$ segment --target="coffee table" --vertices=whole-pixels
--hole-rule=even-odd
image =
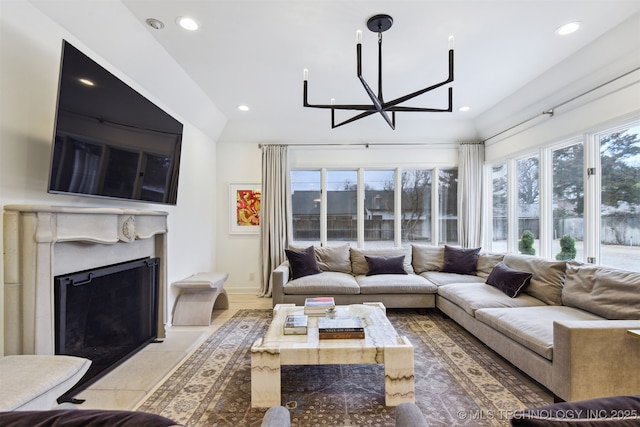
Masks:
[[[319,339],[317,325],[318,317],[309,316],[307,335],[283,335],[283,324],[287,314],[304,314],[304,307],[291,304],[277,304],[273,310],[273,320],[264,337],[257,339],[251,349],[251,407],[268,407],[281,405],[281,365],[364,364],[384,364],[385,380],[385,405],[396,406],[402,402],[415,402],[413,346],[406,337],[398,335],[386,316],[386,309],[382,303],[365,303],[360,304],[336,307],[336,316],[352,315],[360,317],[364,324],[365,332],[365,339]]]

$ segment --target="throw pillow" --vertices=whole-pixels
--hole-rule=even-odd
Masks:
[[[401,274],[406,275],[408,274],[404,268],[404,255],[394,257],[376,257],[364,256],[368,266],[367,276],[382,274]]]
[[[445,245],[443,267],[440,271],[444,272],[472,275],[476,272],[478,259],[481,248],[458,248]]]
[[[289,261],[292,273],[292,278],[295,279],[302,277],[322,273],[318,266],[315,254],[314,246],[310,246],[302,251],[296,251],[288,249],[285,249],[286,256]]]
[[[513,299],[518,296],[530,282],[533,275],[532,273],[512,269],[506,266],[503,262],[499,262],[492,270],[487,278],[486,283],[500,290]]]

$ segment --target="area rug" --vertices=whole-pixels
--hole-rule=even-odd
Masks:
[[[549,394],[533,389],[490,356],[487,349],[436,310],[421,314],[414,311],[388,310],[387,315],[399,334],[407,337],[414,347],[416,402],[431,426],[508,426],[512,411],[551,403]],[[264,334],[271,321],[271,310],[240,310],[211,336],[160,386],[139,406],[138,410],[162,415],[187,426],[260,426],[265,409],[251,409],[250,348],[255,340]],[[318,366],[284,366],[282,370],[282,404],[290,410],[292,426],[395,426],[395,408],[384,405],[384,367],[380,365],[322,365]]]

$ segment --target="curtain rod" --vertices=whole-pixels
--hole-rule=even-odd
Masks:
[[[285,146],[292,147],[318,147],[339,146],[343,147],[354,146],[361,146],[367,148],[374,146],[388,146],[392,147],[401,146],[429,146],[440,145],[444,146],[454,144],[447,141],[447,143],[344,143],[304,144],[299,143],[287,144],[258,144],[258,148],[261,148],[265,145]],[[477,144],[470,142],[463,142],[462,144]]]
[[[488,141],[511,130],[537,118],[541,116],[547,115],[552,118],[554,114],[554,110],[561,107],[603,87],[627,76],[639,70],[640,70],[640,66],[633,69],[619,76],[609,80],[567,100],[556,105],[546,110],[541,113],[524,120],[510,127],[487,138],[483,142]]]

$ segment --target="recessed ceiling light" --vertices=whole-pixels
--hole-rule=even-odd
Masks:
[[[238,106],[238,108],[239,110],[244,112],[249,111],[249,107],[245,105],[242,105]]]
[[[93,86],[95,85],[94,82],[88,79],[84,78],[79,78],[78,80],[83,84],[87,86]]]
[[[556,33],[557,34],[562,36],[571,34],[577,31],[580,27],[580,22],[576,21],[572,22],[570,22],[561,26],[555,31]]]
[[[183,28],[190,31],[194,31],[198,29],[199,28],[199,24],[192,18],[188,17],[178,17],[177,19],[176,17],[176,22]]]
[[[146,24],[153,28],[157,30],[163,29],[164,27],[164,23],[161,21],[157,19],[153,18],[149,18],[145,20]]]
[[[470,110],[471,108],[468,106],[463,106],[459,108],[458,111],[462,112],[466,112]]]

